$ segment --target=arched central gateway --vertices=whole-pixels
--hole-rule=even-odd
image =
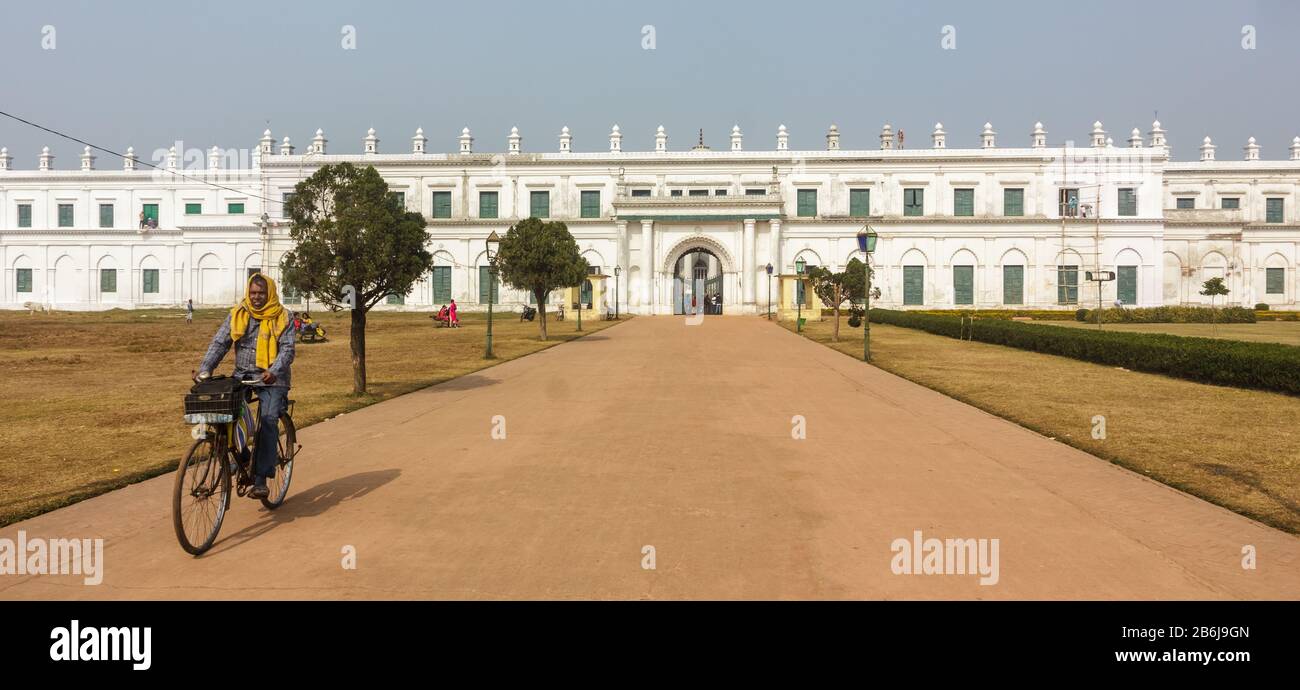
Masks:
[[[724,275],[722,261],[710,250],[697,247],[684,252],[678,259],[674,267],[673,278],[673,301],[674,315],[701,313],[708,315],[722,315],[724,301],[723,296]]]

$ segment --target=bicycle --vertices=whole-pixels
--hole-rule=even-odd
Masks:
[[[233,473],[235,493],[242,498],[253,485],[257,432],[261,422],[252,405],[260,404],[256,389],[263,386],[259,380],[239,380],[222,376],[200,379],[185,400],[185,421],[195,425],[195,441],[178,466],[173,495],[173,523],[179,543],[186,552],[198,556],[210,549],[216,539],[229,506]],[[292,476],[294,459],[301,447],[296,440],[296,429],[291,416],[294,400],[288,400],[279,420],[276,475],[267,480],[269,495],[259,500],[266,509],[274,510],[284,502]]]

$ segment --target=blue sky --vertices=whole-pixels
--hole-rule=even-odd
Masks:
[[[416,127],[423,127],[432,151],[454,151],[461,126],[472,127],[477,151],[502,151],[511,125],[520,126],[526,151],[555,151],[560,126],[569,125],[578,151],[605,150],[611,124],[622,126],[625,150],[650,150],[656,125],[666,126],[672,150],[690,148],[701,127],[713,147],[724,148],[732,124],[741,125],[748,149],[773,148],[779,123],[791,131],[791,149],[821,149],[828,124],[838,124],[844,148],[875,148],[883,122],[907,132],[908,148],[927,147],[934,122],[944,122],[950,147],[973,147],[984,122],[991,120],[1003,146],[1025,146],[1035,120],[1045,122],[1051,145],[1086,141],[1093,120],[1101,120],[1120,146],[1135,125],[1145,134],[1157,110],[1178,159],[1194,159],[1202,136],[1213,136],[1221,159],[1238,159],[1248,136],[1256,136],[1267,159],[1287,158],[1290,139],[1299,134],[1300,3],[1287,0],[1248,2],[771,2],[403,2],[382,0],[99,2],[3,0],[0,15],[0,108],[118,151],[131,144],[143,155],[180,139],[188,147],[251,148],[265,127],[303,147],[318,127],[325,129],[332,152],[357,152],[368,127],[378,130],[382,151],[407,152]],[[34,168],[41,145],[51,145],[59,168],[76,167],[80,146],[0,118],[0,139],[22,168]],[[342,49],[344,25],[356,28],[356,50]],[[1242,27],[1255,26],[1255,50],[1242,49]],[[956,50],[942,49],[943,26],[955,27]],[[644,50],[642,26],[654,26],[655,50]],[[54,27],[55,50],[41,48],[46,25]]]

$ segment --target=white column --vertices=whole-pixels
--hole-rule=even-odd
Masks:
[[[744,219],[744,225],[742,255],[740,270],[742,271],[743,301],[745,305],[753,305],[755,297],[755,229],[756,221],[752,219]]]
[[[781,220],[777,219],[773,219],[769,221],[771,247],[770,245],[771,260],[774,270],[774,275],[780,275],[784,272],[781,254]]]
[[[629,292],[630,267],[631,269],[627,221],[616,221],[616,228],[616,263],[621,269],[621,276],[616,278],[616,286],[617,296],[625,310],[629,305],[627,297]]]
[[[642,228],[640,265],[641,271],[641,295],[640,300],[644,313],[654,314],[653,273],[653,220],[643,219],[641,223]]]

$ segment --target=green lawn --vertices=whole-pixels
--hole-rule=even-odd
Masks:
[[[1300,346],[1300,322],[1276,321],[1262,321],[1257,323],[1219,324],[1189,323],[1119,324],[1103,324],[1101,328],[1105,330],[1125,332],[1164,333],[1174,335],[1229,339],[1247,341],[1279,343],[1289,345]],[[1055,326],[1098,329],[1097,324],[1088,324],[1075,321],[1044,321],[1036,322]]]

